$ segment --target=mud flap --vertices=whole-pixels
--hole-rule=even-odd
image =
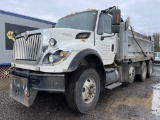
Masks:
[[[29,87],[29,82],[27,78],[20,77],[18,76],[10,75],[10,85],[9,96],[19,102],[28,107],[32,105],[34,101],[38,91],[33,89]]]

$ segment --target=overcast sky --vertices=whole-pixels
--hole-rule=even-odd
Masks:
[[[0,7],[0,9],[25,15],[35,17],[42,19],[47,20],[54,22],[57,22],[58,19],[64,16],[73,12],[79,12],[88,9],[88,8],[105,9],[109,7],[117,5],[117,0],[5,0],[1,0]],[[131,19],[132,26],[134,26],[134,30],[140,32],[152,33],[153,32],[160,32],[160,0],[118,0],[118,6],[122,11],[123,18],[126,19],[128,15],[129,17],[130,15]]]

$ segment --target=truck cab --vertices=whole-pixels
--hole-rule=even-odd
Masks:
[[[10,70],[10,97],[11,97],[28,107],[32,104],[38,91],[49,91],[65,93],[68,105],[74,110],[84,114],[87,113],[94,108],[99,98],[100,93],[105,91],[105,89],[112,89],[119,86],[124,82],[131,83],[133,82],[136,74],[140,76],[140,80],[145,81],[147,74],[150,78],[153,70],[152,64],[153,50],[153,42],[145,39],[141,40],[141,38],[135,36],[132,29],[132,35],[129,34],[129,20],[125,21],[121,20],[121,11],[115,7],[111,7],[104,10],[96,10],[92,9],[85,11],[68,15],[60,19],[54,28],[41,30],[27,31],[23,34],[17,35],[14,43],[14,47],[12,67]],[[142,47],[143,43],[148,46],[148,48]]]

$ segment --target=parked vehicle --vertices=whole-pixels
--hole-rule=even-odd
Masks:
[[[154,55],[154,63],[156,63],[160,64],[160,52],[155,52]]]
[[[12,63],[12,67],[10,70],[10,97],[11,97],[28,107],[32,104],[38,91],[49,91],[65,93],[68,105],[74,110],[84,114],[87,113],[93,109],[97,103],[100,93],[105,91],[105,89],[112,89],[117,87],[124,83],[133,83],[136,74],[141,81],[145,81],[146,77],[151,77],[153,70],[154,48],[154,44],[149,37],[140,34],[133,31],[132,27],[130,27],[130,21],[129,17],[125,22],[121,18],[121,11],[115,7],[111,7],[105,10],[93,10],[93,9],[69,15],[59,20],[55,27],[56,28],[42,30],[28,31],[17,36],[14,45],[14,54],[13,52],[14,59]]]

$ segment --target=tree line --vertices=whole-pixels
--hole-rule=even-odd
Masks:
[[[156,52],[160,52],[160,33],[153,33],[152,36],[154,39],[154,51]]]

